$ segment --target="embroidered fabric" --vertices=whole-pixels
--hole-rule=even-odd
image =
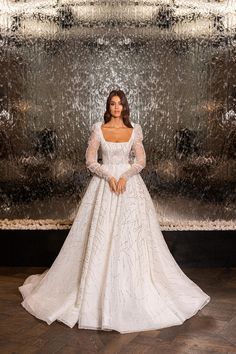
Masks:
[[[144,164],[144,154],[141,130],[138,124],[131,123],[134,128],[129,142],[107,142],[102,134],[101,121],[92,126],[92,132],[87,152],[87,165],[95,174],[91,179],[80,203],[69,233],[52,265],[41,274],[31,274],[18,289],[24,298],[21,304],[28,312],[49,324],[57,320],[72,328],[75,324],[79,328],[113,330],[123,333],[137,332],[164,328],[181,324],[196,313],[210,301],[210,297],[182,271],[169,250],[161,231],[154,203],[141,175],[137,172]],[[109,174],[118,179],[123,173],[131,178],[124,193],[118,195],[111,191],[106,180]],[[96,154],[100,142],[102,150],[102,165],[96,161]],[[136,152],[136,163],[131,165],[129,157],[132,146]]]
[[[108,168],[105,164],[100,164],[97,160],[98,154],[98,150],[101,143],[102,132],[101,130],[101,122],[93,124],[91,128],[91,134],[88,141],[88,144],[85,155],[86,161],[86,166],[91,172],[104,179],[108,181],[112,174]],[[140,124],[134,124],[134,134],[131,135],[130,141],[134,140],[129,151],[129,153],[132,149],[135,155],[135,159],[132,165],[124,172],[119,176],[124,178],[127,180],[133,176],[139,173],[146,165],[146,155],[144,147],[142,142],[143,140],[143,133]],[[108,142],[103,137],[104,143],[118,144],[122,144],[124,143]],[[127,162],[126,157],[123,162]]]
[[[105,166],[98,163],[97,159],[98,155],[98,151],[100,144],[101,139],[99,134],[98,127],[97,123],[94,123],[91,128],[91,134],[88,141],[88,144],[85,155],[86,162],[86,166],[91,172],[108,181],[111,176],[112,178],[112,174],[107,170]]]
[[[121,177],[123,177],[127,180],[129,179],[136,174],[140,173],[140,172],[146,165],[146,155],[144,147],[142,142],[143,140],[143,134],[142,129],[140,124],[136,124],[134,130],[135,135],[134,142],[132,148],[134,152],[135,156],[135,160],[131,167],[123,173],[122,172]]]

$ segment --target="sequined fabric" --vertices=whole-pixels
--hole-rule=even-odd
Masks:
[[[185,275],[171,254],[162,234],[153,202],[140,173],[147,163],[143,142],[143,134],[141,126],[132,122],[134,128],[130,140],[124,143],[109,142],[104,139],[101,128],[102,122],[93,123],[86,152],[86,165],[93,175],[81,201],[70,231],[58,255],[50,268],[43,273],[29,276],[19,288],[23,298],[21,305],[31,314],[49,324],[57,320],[72,328],[75,324],[79,328],[113,330],[124,333],[159,329],[181,324],[196,313],[210,301],[210,297],[201,288]],[[108,180],[110,176],[118,177],[123,176],[127,179],[125,192],[118,195],[110,190]],[[97,163],[97,153],[100,146],[102,151],[102,163]],[[130,155],[132,151],[136,155],[132,164]]]

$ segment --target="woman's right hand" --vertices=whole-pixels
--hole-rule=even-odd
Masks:
[[[108,181],[110,188],[111,192],[116,192],[116,186],[117,182],[116,178],[112,176],[113,177],[110,177]]]

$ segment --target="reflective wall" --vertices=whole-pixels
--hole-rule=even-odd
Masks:
[[[91,124],[103,118],[107,96],[112,89],[120,88],[126,93],[130,106],[131,120],[142,125],[148,166],[141,173],[153,198],[162,225],[209,228],[209,222],[216,222],[229,228],[236,228],[236,214],[235,210],[236,190],[236,6],[234,1],[123,1],[118,3],[111,1],[3,1],[0,10],[0,205],[0,219],[72,220],[91,177],[85,166],[85,151]]]

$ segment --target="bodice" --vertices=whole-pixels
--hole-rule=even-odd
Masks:
[[[100,136],[100,145],[102,154],[102,158],[103,164],[128,164],[131,162],[131,158],[132,142],[134,141],[135,127],[134,129],[135,123],[131,122],[133,129],[130,139],[126,142],[114,142],[106,141],[103,135],[102,131],[101,126],[104,122],[98,122],[98,132]]]
[[[131,122],[133,129],[130,139],[126,142],[111,142],[105,140],[101,127],[101,125],[104,123],[100,121],[93,124],[91,128],[91,133],[86,151],[86,165],[91,172],[108,181],[113,176],[111,171],[115,166],[120,167],[124,170],[120,176],[126,178],[127,180],[142,170],[146,164],[146,155],[142,141],[143,139],[142,127],[137,123]],[[97,161],[98,149],[101,148],[103,164],[101,164]],[[135,159],[133,163],[130,162],[131,152],[133,150]]]

